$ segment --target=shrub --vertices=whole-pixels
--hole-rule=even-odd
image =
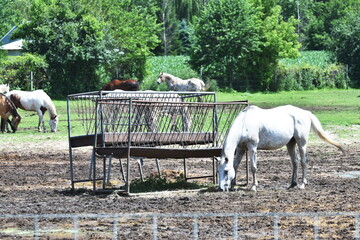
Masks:
[[[11,89],[31,90],[31,71],[33,75],[33,89],[43,89],[47,90],[49,86],[49,79],[47,78],[46,69],[48,66],[43,57],[31,54],[24,54],[26,55],[10,58],[9,58],[1,62],[0,75],[0,81],[3,83],[10,84]]]
[[[280,63],[276,71],[275,77],[270,87],[272,91],[295,90],[306,90],[326,88],[346,88],[346,68],[341,65],[335,65],[331,64],[324,68],[316,66],[310,66],[306,64],[301,65],[297,65],[287,66]]]

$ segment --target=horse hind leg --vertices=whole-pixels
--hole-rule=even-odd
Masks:
[[[297,173],[298,167],[297,163],[296,150],[295,145],[296,147],[296,142],[294,138],[293,137],[287,145],[286,145],[288,153],[289,153],[291,159],[292,167],[292,175],[291,184],[289,188],[293,188],[293,187],[297,186]]]
[[[41,124],[43,128],[43,130],[45,133],[46,131],[45,125],[44,121],[43,116],[39,115],[38,130],[38,132],[41,132]]]
[[[256,178],[257,166],[257,146],[253,146],[249,147],[248,145],[249,160],[250,159],[252,175],[253,179],[252,177],[253,181],[252,186],[250,190],[255,191],[258,185],[257,176]]]
[[[300,145],[299,146],[300,160],[302,168],[302,182],[299,188],[304,189],[306,184],[308,183],[307,178],[307,166],[306,149],[306,144],[302,144]]]

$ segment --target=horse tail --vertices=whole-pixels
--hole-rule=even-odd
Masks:
[[[336,147],[340,150],[341,150],[343,154],[345,154],[345,150],[344,149],[341,145],[330,138],[324,131],[320,122],[316,116],[310,112],[307,112],[310,114],[308,114],[311,120],[311,127],[318,137],[325,142],[326,142]]]

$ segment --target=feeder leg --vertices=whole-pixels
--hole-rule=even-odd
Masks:
[[[159,177],[161,177],[161,173],[159,159],[157,158],[155,159],[158,172]]]
[[[93,169],[92,169],[94,164],[95,158],[95,156],[94,149],[93,149],[90,162],[89,173],[89,178],[90,180],[93,173]]]
[[[130,150],[128,150],[127,159],[127,163],[126,176],[127,174],[126,180],[126,185],[128,195],[130,192]]]
[[[186,182],[187,180],[187,171],[186,158],[183,159],[184,171],[184,178]]]
[[[103,179],[102,184],[104,190],[106,186],[106,157],[103,157]]]
[[[215,158],[214,156],[212,160],[213,170],[213,184],[216,184],[216,179],[217,181],[216,177],[217,175],[216,168],[216,164],[215,166],[216,162]]]
[[[107,179],[106,183],[109,184],[110,182],[111,173],[111,169],[112,165],[111,167],[112,163],[112,155],[109,156],[108,164]]]
[[[123,164],[121,158],[119,158],[120,168],[121,173],[122,177],[122,180],[125,181],[125,176]]]
[[[93,191],[95,194],[96,190],[96,158],[95,160],[96,156],[95,158],[94,149],[93,151],[92,160],[93,160],[91,165],[92,167],[92,173],[93,187]]]
[[[143,167],[143,159],[141,158],[139,159],[137,159],[137,161],[139,169],[141,180],[142,181],[144,181],[143,174],[142,165]]]

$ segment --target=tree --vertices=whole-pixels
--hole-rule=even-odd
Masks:
[[[15,58],[11,59],[3,60],[1,63],[0,74],[0,78],[2,82],[10,85],[13,90],[19,88],[24,90],[43,89],[47,91],[49,89],[50,85],[47,77],[46,70],[48,66],[43,57],[31,54],[24,54],[23,56],[19,56]]]
[[[0,7],[0,38],[6,34],[11,28],[20,24],[28,19],[29,15],[30,5],[31,5],[29,0],[1,0]]]
[[[107,59],[105,36],[103,32],[104,23],[92,16],[81,6],[79,2],[70,0],[59,0],[49,1],[46,0],[42,1],[34,1],[31,10],[31,14],[30,21],[23,24],[19,29],[18,36],[26,40],[25,49],[26,51],[44,56],[49,66],[48,71],[48,75],[51,83],[50,92],[53,96],[63,96],[70,93],[86,91],[92,91],[99,88],[99,80],[97,72],[104,59]]]
[[[358,7],[350,9],[345,16],[333,22],[332,30],[331,35],[331,42],[329,45],[329,49],[335,54],[337,58],[340,62],[349,66],[349,75],[353,82],[353,87],[360,87],[360,3]]]
[[[107,67],[107,71],[110,72],[113,78],[135,78],[142,81],[145,75],[145,65],[147,57],[151,55],[151,51],[157,46],[160,41],[158,37],[161,29],[157,22],[156,13],[158,9],[155,4],[155,0],[127,0],[119,1],[97,0],[88,1],[84,0],[84,5],[93,13],[91,14],[102,20],[106,23],[107,34],[106,38],[109,45],[109,50],[111,53],[111,60]]]
[[[277,64],[278,59],[282,57],[292,57],[297,55],[299,46],[296,35],[293,20],[289,22],[284,22],[280,14],[280,7],[275,5],[275,1],[266,1],[266,5],[262,4],[261,1],[235,0],[214,0],[207,5],[195,25],[194,34],[194,41],[191,54],[190,64],[198,71],[203,71],[204,77],[211,79],[218,79],[218,86],[227,86],[232,87],[238,90],[255,89],[267,90],[270,84],[270,80]]]

